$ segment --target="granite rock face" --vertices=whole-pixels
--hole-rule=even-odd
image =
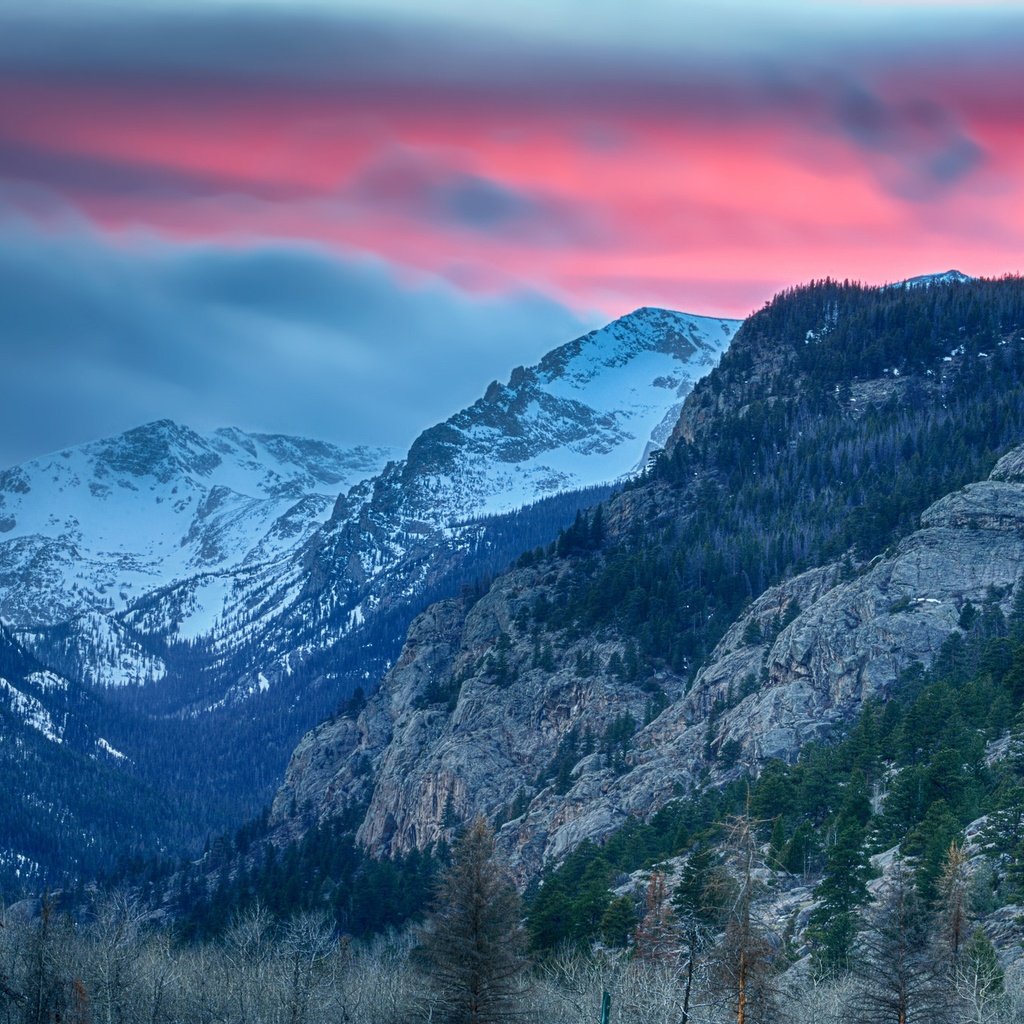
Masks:
[[[518,569],[499,579],[487,594],[471,606],[461,599],[435,604],[415,621],[399,660],[356,718],[340,717],[317,727],[298,746],[273,807],[272,823],[285,837],[358,805],[367,807],[356,836],[375,855],[394,855],[451,837],[453,825],[481,812],[500,821],[528,804],[528,813],[504,826],[501,841],[518,850],[515,860],[524,879],[550,854],[545,836],[557,829],[569,830],[558,842],[572,844],[572,822],[614,777],[609,755],[599,750],[610,725],[628,715],[638,727],[651,715],[651,685],[624,681],[615,667],[625,652],[622,642],[584,637],[556,649],[530,625],[529,612],[537,598],[558,586],[551,569]],[[674,701],[682,696],[682,680],[666,676],[659,683]],[[572,764],[572,779],[553,765],[561,751],[563,763]]]
[[[647,817],[670,800],[700,785],[724,780],[773,758],[792,760],[809,740],[824,739],[853,719],[865,699],[886,696],[913,663],[928,665],[957,626],[966,603],[1008,611],[1024,567],[1024,451],[1023,447],[1002,458],[989,478],[940,499],[921,515],[921,527],[893,550],[865,565],[833,564],[804,573],[764,592],[729,629],[688,689],[683,679],[669,674],[628,684],[616,669],[627,645],[611,633],[576,638],[535,632],[528,613],[541,593],[556,601],[562,567],[536,566],[503,576],[478,603],[449,602],[432,608],[416,621],[400,660],[356,719],[339,718],[316,729],[298,747],[274,808],[274,823],[285,831],[365,805],[357,837],[373,854],[396,854],[449,836],[451,824],[481,812],[503,823],[498,838],[523,883],[586,839],[601,840],[630,816]],[[639,727],[618,762],[599,748],[609,726],[627,712]],[[571,771],[554,780],[550,768],[574,737]],[[657,685],[670,703],[654,716],[650,693]]]

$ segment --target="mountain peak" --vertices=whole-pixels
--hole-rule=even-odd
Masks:
[[[118,436],[101,443],[103,447],[97,454],[111,471],[131,474],[135,476],[152,476],[164,483],[178,473],[190,469],[206,476],[222,461],[202,436],[187,427],[165,418],[153,421],[131,429]]]
[[[480,400],[420,434],[410,450],[404,471],[407,482],[416,476],[428,482],[417,499],[417,517],[460,521],[475,515],[500,514],[555,493],[621,480],[643,466],[651,448],[662,448],[694,383],[714,367],[740,325],[740,321],[698,316],[655,307],[643,307],[549,352],[535,366],[514,368],[506,385],[494,380]]]
[[[951,269],[947,271],[916,276],[896,283],[895,287],[911,288],[916,287],[928,287],[934,285],[955,283],[959,284],[968,283],[976,279],[956,269]]]

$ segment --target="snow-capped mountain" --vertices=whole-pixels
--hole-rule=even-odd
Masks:
[[[375,611],[424,594],[458,563],[487,543],[482,517],[499,516],[551,496],[622,480],[642,466],[649,451],[662,445],[694,383],[713,369],[740,323],[644,307],[549,353],[536,366],[514,368],[507,384],[493,382],[479,401],[419,435],[406,457],[338,499],[333,516],[303,549],[302,574],[276,573],[272,586],[292,602],[276,609],[265,600],[268,584],[253,579],[241,602],[248,608],[260,607],[261,622],[242,616],[247,629],[261,631],[260,650],[287,653],[260,665],[260,675],[241,673],[245,693],[294,668],[295,660],[335,643],[338,636],[360,628]]]
[[[311,537],[298,558],[278,560],[270,573],[235,573],[228,593],[205,581],[197,595],[194,580],[164,590],[128,613],[134,630],[151,635],[168,631],[186,606],[226,601],[219,625],[208,637],[215,657],[231,665],[232,701],[264,691],[353,633],[365,632],[368,620],[380,611],[404,604],[409,610],[489,544],[481,517],[499,516],[554,495],[622,480],[642,466],[650,450],[661,446],[687,393],[717,362],[740,323],[644,307],[549,353],[536,366],[513,369],[507,384],[493,382],[479,401],[419,435],[406,456],[340,497],[328,522]],[[242,648],[256,653],[240,663],[236,655]],[[549,527],[551,537],[564,522]],[[484,562],[478,572],[494,570]]]
[[[409,513],[437,520],[503,513],[553,493],[622,479],[640,468],[650,450],[664,445],[692,386],[715,366],[740,322],[687,315],[660,309],[642,308],[547,354],[535,367],[514,369],[506,386],[493,382],[482,399],[418,437],[404,464],[393,471],[401,474]]]
[[[421,434],[402,460],[384,449],[341,449],[317,442],[221,430],[205,436],[166,420],[25,464],[0,475],[0,615],[32,656],[102,698],[111,713],[96,728],[138,774],[183,806],[211,805],[197,828],[219,827],[255,807],[277,782],[296,740],[358,687],[373,687],[397,652],[409,622],[426,604],[504,568],[525,549],[551,542],[576,514],[644,464],[651,449],[661,448],[687,393],[717,362],[740,323],[644,307],[555,350],[533,367],[517,367],[506,384],[492,383],[479,401]]]
[[[649,450],[662,445],[692,384],[713,367],[740,323],[645,307],[553,351],[534,367],[514,369],[507,384],[492,383],[481,400],[420,435],[403,461],[384,448],[343,449],[321,442],[223,429],[205,436],[169,421],[154,422],[116,437],[34,460],[0,474],[0,618],[14,626],[28,643],[44,627],[51,648],[57,626],[62,665],[95,686],[159,681],[167,671],[158,649],[139,638],[212,643],[223,656],[283,616],[317,589],[310,565],[324,578],[344,579],[345,598],[332,593],[329,605],[347,604],[357,624],[366,613],[350,592],[415,557],[419,583],[427,579],[421,558],[432,547],[469,542],[451,528],[475,517],[505,513],[550,495],[621,479],[641,466]],[[278,666],[293,655],[285,641],[273,645]],[[403,572],[402,591],[414,590],[417,580]],[[371,605],[387,597],[377,586]]]
[[[901,287],[912,288],[954,283],[967,283],[975,279],[955,269],[943,272],[916,276],[897,283],[894,287]]]
[[[54,453],[0,473],[0,618],[21,629],[53,625],[77,616],[122,611],[144,594],[184,578],[223,573],[269,560],[305,541],[329,515],[338,492],[379,471],[395,453],[386,448],[342,448],[319,441],[222,429],[205,436],[165,419],[142,426],[117,437]],[[185,627],[199,633],[207,624],[204,620]]]

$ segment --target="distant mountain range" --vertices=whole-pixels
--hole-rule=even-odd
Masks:
[[[740,323],[644,308],[551,352],[537,366],[514,369],[507,384],[492,383],[478,402],[420,435],[404,458],[385,448],[345,448],[312,440],[223,429],[204,435],[164,419],[107,439],[39,458],[0,473],[0,617],[22,658],[44,664],[95,705],[88,720],[96,735],[80,752],[148,785],[192,824],[176,823],[165,832],[202,831],[241,817],[268,796],[296,739],[361,685],[370,689],[396,655],[409,620],[430,601],[503,568],[527,546],[548,543],[573,516],[644,465],[651,452],[664,446],[688,392],[717,362]],[[27,672],[7,677],[8,712],[56,747],[62,731]],[[60,707],[54,713],[70,728],[77,711]],[[0,836],[12,864],[19,855],[12,838]]]

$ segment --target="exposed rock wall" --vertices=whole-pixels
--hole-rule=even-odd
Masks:
[[[602,839],[631,815],[648,816],[673,797],[775,758],[792,759],[809,740],[823,739],[852,720],[866,698],[885,696],[914,662],[929,664],[959,621],[965,603],[996,603],[1007,612],[1024,568],[1024,452],[1023,447],[1002,458],[989,479],[944,497],[921,515],[921,528],[884,556],[860,568],[835,564],[804,573],[764,592],[727,632],[688,690],[683,679],[667,674],[626,684],[611,667],[612,654],[625,650],[623,640],[610,634],[572,639],[534,632],[527,612],[542,593],[556,600],[565,563],[513,571],[470,608],[458,601],[435,606],[416,621],[400,660],[356,720],[342,718],[319,727],[298,747],[274,808],[274,822],[286,830],[366,804],[357,838],[376,854],[395,854],[449,836],[451,823],[479,813],[506,818],[518,796],[521,815],[503,825],[499,839],[523,882],[586,839]],[[640,725],[623,764],[585,745],[585,735],[598,744],[612,722],[627,711]],[[581,746],[570,778],[558,785],[544,775],[573,729]],[[667,707],[645,725],[655,682],[670,699]],[[578,664],[593,654],[594,674],[580,674]],[[553,638],[556,646],[545,666],[544,647]],[[298,820],[288,817],[294,800]]]

